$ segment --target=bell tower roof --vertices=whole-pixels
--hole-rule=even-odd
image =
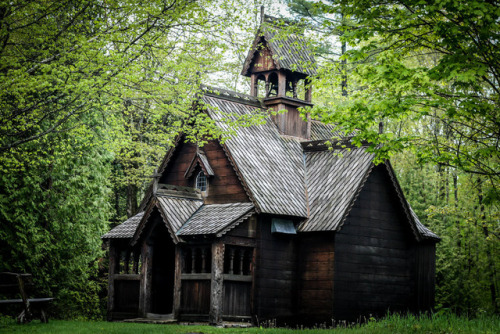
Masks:
[[[288,22],[265,15],[261,6],[261,23],[251,48],[243,66],[242,75],[250,77],[250,95],[262,99],[263,103],[269,111],[287,111],[282,113],[271,113],[271,117],[282,135],[298,137],[306,139],[310,139],[310,123],[301,115],[303,108],[312,107],[312,93],[311,76],[316,75],[316,65],[314,57],[301,31],[302,27],[295,23]],[[308,113],[305,118],[311,118]]]
[[[308,46],[306,40],[297,33],[287,32],[285,26],[292,26],[291,22],[265,15],[264,14],[262,21],[251,48],[245,60],[241,74],[250,77],[252,73],[268,70],[287,70],[297,75],[305,77],[316,75],[316,63],[312,52]],[[267,63],[263,68],[262,58],[268,58]]]

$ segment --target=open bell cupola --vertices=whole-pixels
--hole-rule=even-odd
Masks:
[[[306,139],[310,139],[310,122],[304,121],[300,116],[298,108],[312,105],[311,100],[311,87],[309,77],[316,75],[316,64],[312,53],[303,37],[296,33],[288,32],[296,28],[281,20],[263,14],[261,24],[245,62],[241,74],[251,78],[251,90],[250,95],[262,98],[265,105],[272,110],[286,110],[286,112],[271,116],[282,134]]]

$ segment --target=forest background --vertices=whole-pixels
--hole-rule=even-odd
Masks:
[[[423,223],[442,238],[437,248],[436,309],[470,315],[499,312],[500,219],[499,214],[500,66],[499,41],[500,4],[494,1],[330,1],[156,0],[138,6],[135,1],[67,1],[0,1],[0,271],[32,272],[42,294],[57,297],[54,307],[63,317],[101,319],[105,310],[107,262],[100,236],[135,213],[150,176],[179,130],[185,132],[191,140],[202,142],[208,137],[225,139],[232,134],[219,131],[209,119],[191,109],[201,83],[247,93],[250,85],[239,73],[260,20],[260,5],[270,14],[301,23],[283,27],[284,33],[304,33],[317,55],[319,74],[313,81],[313,108],[309,111],[315,119],[335,124],[347,134],[356,129],[354,144],[367,139],[380,161],[390,157],[408,200]],[[254,121],[243,120],[241,126]]]

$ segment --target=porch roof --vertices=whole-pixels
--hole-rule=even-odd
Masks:
[[[178,237],[179,236],[215,234],[221,236],[228,231],[236,226],[241,222],[250,217],[254,212],[254,205],[251,203],[230,203],[226,204],[218,204],[204,205],[189,218],[186,222],[177,232]]]
[[[134,216],[126,220],[126,221],[115,227],[110,231],[101,237],[103,239],[127,239],[132,238],[141,220],[144,215],[144,212],[140,212]]]

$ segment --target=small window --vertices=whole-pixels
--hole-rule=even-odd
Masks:
[[[293,221],[285,219],[272,218],[272,222],[271,229],[271,233],[292,234],[297,234],[296,229],[293,223]]]
[[[196,188],[200,190],[201,191],[206,191],[207,189],[207,178],[203,171],[200,171],[197,176],[196,179]]]

